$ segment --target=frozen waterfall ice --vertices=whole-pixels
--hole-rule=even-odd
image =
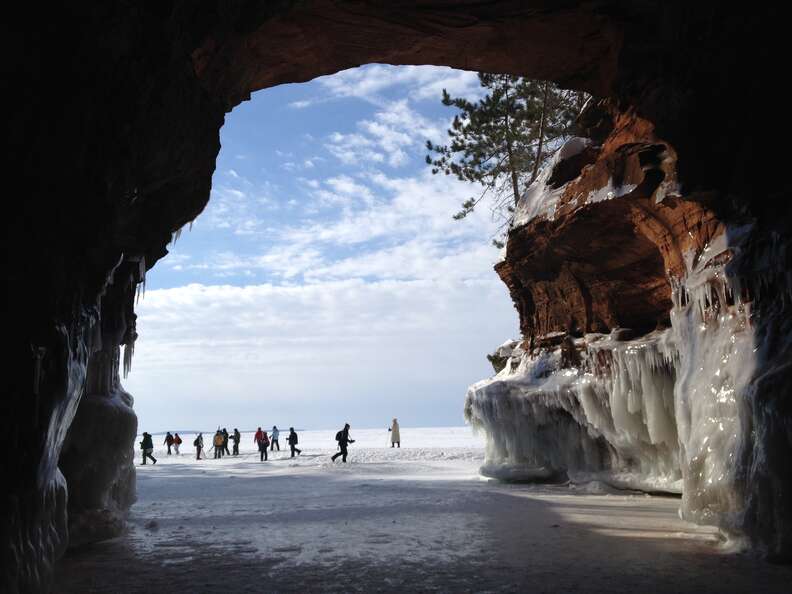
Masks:
[[[716,525],[728,533],[737,534],[745,530],[746,480],[751,473],[746,460],[762,460],[764,444],[753,436],[751,402],[755,381],[758,322],[752,313],[751,289],[738,282],[727,265],[750,232],[750,226],[730,230],[687,258],[687,276],[672,282],[671,328],[660,328],[638,338],[617,329],[609,334],[589,334],[576,338],[564,335],[539,337],[530,349],[530,341],[506,343],[490,359],[505,361],[498,374],[469,387],[464,411],[468,423],[486,434],[487,446],[483,474],[510,480],[539,480],[604,481],[614,486],[682,494],[680,516],[696,522]]]

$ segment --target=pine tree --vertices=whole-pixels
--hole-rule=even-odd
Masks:
[[[530,80],[512,75],[479,73],[479,80],[486,93],[480,100],[472,102],[464,98],[452,98],[444,88],[441,101],[444,105],[458,109],[448,133],[450,140],[448,145],[435,145],[428,140],[426,161],[434,174],[454,175],[460,180],[483,185],[483,190],[479,196],[466,200],[454,218],[459,220],[465,218],[484,198],[490,198],[494,215],[503,221],[502,231],[510,224],[515,207],[521,194],[537,177],[541,167],[560,147],[564,139],[572,135],[574,124],[585,100],[584,93],[563,90],[551,82]],[[502,245],[498,240],[494,240],[495,245]]]

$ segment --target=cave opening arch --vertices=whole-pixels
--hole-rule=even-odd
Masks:
[[[713,1],[679,11],[662,3],[570,3],[561,8],[509,3],[349,3],[319,1],[297,4],[216,3],[200,7],[178,2],[153,10],[124,7],[54,7],[43,17],[24,7],[12,39],[31,51],[17,57],[10,83],[27,92],[8,131],[8,143],[17,147],[10,166],[27,184],[25,195],[12,202],[8,216],[9,326],[8,390],[3,403],[4,418],[14,419],[13,436],[3,458],[4,474],[15,478],[7,494],[3,526],[5,580],[11,591],[46,582],[65,545],[65,485],[57,469],[58,453],[81,394],[90,352],[98,347],[99,324],[108,329],[129,322],[127,308],[141,272],[161,258],[172,234],[205,207],[219,144],[217,134],[226,111],[257,89],[288,81],[295,82],[361,63],[429,63],[544,78],[613,99],[620,110],[636,110],[680,155],[680,177],[695,200],[709,201],[723,217],[748,212],[757,218],[757,236],[739,263],[746,277],[761,268],[765,279],[786,295],[787,251],[765,263],[751,257],[779,247],[771,237],[789,238],[789,217],[776,215],[772,198],[789,194],[789,183],[771,175],[757,180],[754,171],[783,171],[782,134],[761,125],[747,126],[729,114],[743,111],[756,125],[763,94],[776,80],[772,55],[783,55],[783,20],[772,6],[761,6],[748,15],[730,13]],[[752,499],[751,513],[760,529],[755,535],[776,554],[789,556],[790,477],[781,455],[757,461],[755,483],[763,495]],[[753,413],[757,425],[770,431],[761,438],[789,450],[780,386],[789,373],[780,367]],[[775,345],[765,361],[783,361],[789,329],[772,321],[775,304],[764,303],[768,325],[761,333]],[[733,72],[751,72],[751,94],[740,93]],[[114,290],[124,295],[112,307]]]

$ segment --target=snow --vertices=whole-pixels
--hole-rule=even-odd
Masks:
[[[390,449],[387,428],[354,430],[349,464],[329,462],[335,430],[299,432],[303,454],[293,460],[283,451],[260,463],[249,432],[245,432],[239,457],[195,461],[192,448],[183,447],[182,456],[167,456],[157,442],[157,465],[138,466],[138,502],[132,507],[127,535],[71,553],[59,566],[57,592],[149,592],[162,589],[189,591],[327,591],[350,592],[397,591],[541,591],[551,579],[555,591],[615,591],[637,591],[649,581],[657,591],[698,592],[716,580],[729,577],[724,590],[739,591],[755,585],[759,566],[765,583],[782,592],[786,576],[777,568],[762,568],[747,557],[724,565],[717,530],[691,525],[677,517],[678,500],[617,491],[596,482],[581,488],[505,484],[481,478],[477,470],[484,459],[484,441],[467,427],[437,428],[402,428],[403,448]]]
[[[534,181],[520,198],[516,207],[512,228],[522,226],[537,218],[549,220],[554,220],[558,202],[566,190],[568,183],[557,187],[551,187],[548,183],[556,166],[560,163],[580,153],[592,142],[588,139],[573,137],[568,140],[551,158]],[[636,184],[628,184],[616,185],[610,177],[604,186],[587,194],[583,204],[591,204],[624,196],[636,189]],[[678,190],[674,184],[667,184],[662,187],[662,197],[675,194]],[[507,256],[503,253],[502,260]]]
[[[634,184],[624,184],[619,186],[615,186],[612,178],[609,178],[607,184],[603,187],[589,193],[585,199],[585,203],[590,204],[621,197],[626,195],[633,191],[638,186]]]
[[[516,207],[512,227],[518,227],[524,225],[534,219],[540,217],[552,221],[558,201],[565,191],[566,184],[556,188],[549,187],[547,183],[551,177],[554,169],[557,164],[582,152],[590,143],[589,139],[574,137],[567,141],[551,158],[534,181],[520,198]]]
[[[514,340],[508,340],[494,350],[493,354],[495,357],[504,358],[511,357],[514,351],[519,345],[520,341]]]

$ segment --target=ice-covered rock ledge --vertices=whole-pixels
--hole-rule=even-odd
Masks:
[[[756,364],[751,306],[726,278],[722,265],[713,264],[726,250],[724,242],[681,283],[674,288],[670,327],[635,337],[626,329],[614,329],[610,334],[588,333],[578,339],[560,332],[535,338],[533,349],[524,343],[514,345],[501,372],[468,388],[464,413],[468,422],[485,433],[488,439],[485,475],[512,480],[523,480],[567,477],[573,481],[600,480],[617,487],[681,493],[684,518],[738,530],[744,510],[745,470],[738,462],[747,450],[755,446],[747,410]]]
[[[707,206],[712,196],[684,196],[676,178],[675,149],[654,135],[651,125],[633,114],[619,114],[588,141],[576,139],[562,149],[519,202],[504,257],[495,267],[511,294],[520,318],[521,340],[504,343],[489,357],[497,374],[468,388],[465,406],[466,421],[486,434],[488,446],[482,474],[509,480],[544,480],[601,481],[617,487],[681,493],[681,514],[684,519],[718,526],[731,535],[746,535],[753,545],[779,559],[792,559],[792,467],[786,455],[792,450],[792,410],[788,392],[792,381],[792,249],[783,236],[764,223],[732,212],[727,220]]]
[[[673,393],[676,352],[670,341],[670,331],[657,331],[639,339],[623,340],[625,332],[617,330],[608,335],[592,333],[577,339],[561,334],[542,337],[547,345],[532,349],[515,346],[504,368],[494,376],[470,386],[466,397],[465,418],[473,426],[487,435],[487,460],[481,471],[488,476],[509,480],[570,479],[576,481],[600,480],[619,487],[682,493],[682,484]]]

